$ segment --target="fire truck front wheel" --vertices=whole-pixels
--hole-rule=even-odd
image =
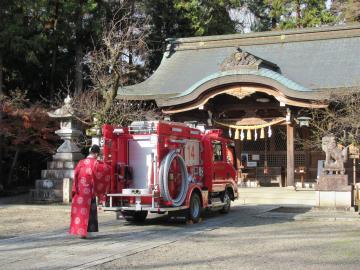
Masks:
[[[126,221],[137,223],[141,223],[144,222],[147,216],[148,212],[146,211],[122,211],[122,214]]]
[[[225,214],[229,213],[231,205],[231,197],[230,199],[229,191],[227,190],[225,190],[223,196],[222,200],[225,204],[221,210],[220,211],[220,212]]]
[[[201,201],[200,197],[197,193],[193,193],[191,196],[190,201],[189,216],[189,220],[190,220],[194,223],[198,223],[200,220],[202,207],[201,205]]]

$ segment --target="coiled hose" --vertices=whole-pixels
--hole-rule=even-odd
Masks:
[[[173,206],[177,207],[182,205],[185,200],[188,189],[188,175],[186,165],[184,160],[180,154],[175,150],[171,150],[165,157],[162,161],[160,166],[159,175],[159,180],[161,195],[165,201],[171,202]],[[169,191],[168,184],[168,177],[170,166],[172,162],[175,158],[178,158],[180,165],[181,172],[182,178],[181,189],[178,196],[176,198],[172,198]]]

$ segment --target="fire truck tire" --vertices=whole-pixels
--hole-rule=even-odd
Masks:
[[[229,191],[227,190],[225,190],[224,193],[222,200],[225,204],[221,210],[219,211],[224,214],[225,214],[229,213],[231,205],[231,199],[229,193]]]
[[[196,192],[191,195],[190,202],[189,214],[188,218],[194,223],[198,223],[200,221],[201,213],[202,209],[200,196],[199,196]]]
[[[182,205],[184,203],[188,189],[188,175],[186,165],[184,160],[180,154],[176,150],[172,150],[165,156],[161,163],[159,172],[161,195],[165,200],[171,202],[173,206],[177,207]],[[182,179],[181,189],[179,194],[176,198],[172,198],[169,191],[168,182],[168,175],[171,164],[175,158],[178,158],[180,164]]]
[[[135,223],[140,223],[144,222],[147,216],[148,212],[146,211],[122,211],[122,214],[126,221],[132,222]]]

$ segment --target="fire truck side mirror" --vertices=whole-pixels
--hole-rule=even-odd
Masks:
[[[132,171],[131,167],[127,166],[125,166],[124,169],[124,180],[132,180]]]
[[[118,163],[116,166],[116,171],[119,177],[118,178],[119,181],[125,181],[132,180],[132,171],[131,167],[128,166],[123,164]]]

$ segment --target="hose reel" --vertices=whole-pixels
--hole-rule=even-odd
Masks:
[[[188,174],[185,162],[182,156],[175,150],[171,150],[164,158],[161,163],[159,173],[159,180],[161,195],[165,200],[172,203],[176,207],[182,205],[186,198],[189,183],[188,178]],[[182,177],[181,186],[180,192],[176,198],[172,198],[169,191],[168,180],[168,176],[171,164],[176,157],[179,162]]]

